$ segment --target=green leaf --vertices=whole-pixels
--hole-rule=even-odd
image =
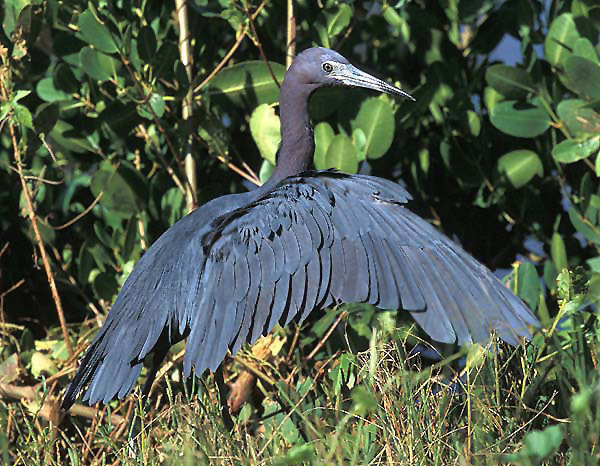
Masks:
[[[315,25],[320,41],[325,47],[331,47],[330,39],[336,36],[344,30],[349,24],[353,14],[352,9],[348,4],[343,3],[339,5],[335,11],[324,11],[317,21]]]
[[[596,63],[598,62],[598,55],[597,55],[593,45],[587,38],[581,37],[575,42],[574,47],[574,54],[578,56]]]
[[[479,136],[481,129],[481,122],[479,117],[477,113],[471,110],[467,110],[467,121],[471,134],[476,137]]]
[[[260,181],[264,184],[270,178],[275,168],[275,165],[271,164],[268,160],[263,160],[259,174]]]
[[[378,98],[370,98],[363,101],[361,105],[357,116],[351,123],[353,129],[359,128],[364,132],[366,139],[366,154],[368,158],[375,159],[384,155],[392,144],[395,128],[394,113],[388,101]]]
[[[562,101],[558,104],[557,111],[558,115],[569,131],[575,138],[582,138],[590,134],[600,133],[600,114],[588,107],[585,101],[577,99],[568,99]]]
[[[22,10],[29,6],[31,2],[30,0],[6,0],[2,6],[3,11],[2,18],[3,22],[2,23],[5,35],[10,39],[14,31],[18,24]]]
[[[31,91],[27,90],[18,90],[14,95],[12,99],[12,101],[16,103],[17,102],[31,93]]]
[[[89,47],[83,47],[80,52],[80,57],[82,68],[89,76],[99,81],[106,81],[116,76],[118,70],[120,69],[121,63],[106,54],[99,52]]]
[[[542,431],[534,431],[527,433],[524,439],[524,448],[528,456],[541,460],[548,458],[559,448],[563,438],[562,430],[560,425],[555,425],[546,428]]]
[[[347,173],[356,173],[358,169],[358,162],[354,147],[351,140],[346,135],[340,134],[334,137],[330,144],[325,157],[325,166],[328,168],[336,168],[341,171]]]
[[[86,9],[79,17],[78,26],[82,34],[85,41],[92,45],[99,51],[110,54],[117,52],[117,46],[109,30],[95,15],[90,9]]]
[[[568,13],[564,13],[556,18],[552,23],[546,36],[544,45],[545,49],[545,57],[552,65],[562,67],[566,59],[571,53],[579,36],[572,14]]]
[[[249,122],[252,136],[259,149],[262,157],[273,165],[276,163],[276,155],[281,139],[279,118],[275,113],[274,109],[269,104],[261,104],[253,112]]]
[[[95,293],[97,297],[104,300],[108,302],[112,302],[113,297],[118,293],[119,285],[114,275],[110,273],[106,272],[101,272],[95,276],[93,283],[93,288]]]
[[[316,125],[314,129],[315,148],[314,155],[314,162],[316,170],[324,170],[331,167],[326,166],[326,154],[331,142],[335,135],[331,126],[326,122],[321,122]]]
[[[364,132],[361,128],[355,128],[352,132],[352,141],[356,151],[358,160],[362,161],[366,159],[366,155],[367,143],[366,136]]]
[[[33,122],[36,131],[40,134],[46,134],[52,130],[58,119],[59,113],[59,109],[57,104],[46,103],[39,106],[36,112]]]
[[[217,75],[210,83],[207,93],[212,96],[227,98],[237,105],[248,107],[248,106],[255,107],[259,104],[265,103],[270,104],[277,102],[279,93],[279,89],[277,85],[274,81],[265,63],[261,61],[247,61],[226,68]],[[272,71],[280,83],[283,81],[283,77],[285,73],[285,66],[274,62],[269,62]]]
[[[565,65],[565,72],[572,86],[578,93],[594,99],[600,99],[600,65],[579,56],[574,55],[567,58]]]
[[[549,116],[545,109],[539,106],[539,99],[533,99],[532,104],[520,104],[513,100],[509,101],[501,102],[495,105],[490,116],[490,120],[495,127],[501,131],[507,134],[518,137],[531,138],[539,135],[543,133],[549,128],[551,121]]]
[[[555,160],[562,163],[572,163],[586,158],[596,151],[600,148],[600,137],[596,137],[587,140],[578,142],[574,140],[566,140],[553,147],[552,151],[552,155]]]
[[[138,220],[132,217],[127,223],[126,231],[122,249],[121,256],[124,262],[126,262],[130,259],[136,243],[138,227]]]
[[[13,106],[13,113],[16,120],[20,125],[29,129],[34,129],[32,116],[28,108],[23,105],[14,102]]]
[[[533,80],[527,71],[514,67],[500,64],[489,66],[486,72],[485,77],[488,84],[508,99],[518,99],[525,96],[529,92],[536,93]]]
[[[533,264],[526,262],[519,264],[516,280],[516,293],[529,307],[532,311],[536,310],[539,298],[540,290],[540,280]]]
[[[353,411],[360,416],[364,416],[371,412],[375,411],[377,409],[378,403],[377,399],[373,393],[363,386],[361,385],[355,387],[352,391],[351,395],[353,402]]]
[[[148,62],[153,61],[156,57],[157,42],[156,37],[153,30],[150,26],[145,26],[140,29],[138,34],[137,41],[137,50],[139,58],[143,61]]]
[[[184,195],[177,187],[173,187],[166,190],[161,199],[160,208],[161,206],[161,217],[165,220],[168,225],[172,225],[185,215]]]
[[[284,456],[274,458],[271,464],[274,466],[286,466],[304,464],[311,464],[315,459],[314,446],[309,443],[304,444],[295,445],[290,448]]]
[[[525,185],[536,175],[543,176],[543,167],[540,158],[535,152],[528,150],[516,150],[503,155],[498,161],[498,168],[499,172],[504,173],[515,188],[519,188]]]
[[[571,207],[568,212],[569,218],[575,229],[580,233],[587,239],[597,244],[600,244],[600,233],[595,225],[592,227],[590,220],[585,218],[580,215],[574,207]]]
[[[100,204],[108,209],[127,214],[135,214],[144,207],[146,198],[146,185],[142,176],[128,163],[122,162],[116,171],[109,163],[103,163],[98,171],[93,175],[90,186],[92,192],[95,198],[104,192],[100,200]]]
[[[7,359],[5,354],[4,359],[0,364],[0,383],[11,383],[19,378],[19,359],[16,353],[12,353]]]
[[[42,374],[51,375],[55,374],[58,370],[57,366],[52,359],[43,353],[36,351],[31,355],[31,373],[35,378],[39,378]]]
[[[329,377],[334,385],[334,392],[338,397],[341,393],[342,387],[346,386],[351,389],[354,387],[355,378],[353,368],[353,364],[354,358],[352,354],[344,353],[339,359],[339,364],[329,372]]]
[[[73,97],[71,95],[62,91],[57,89],[54,85],[53,77],[47,77],[42,79],[37,83],[36,88],[36,92],[39,97],[43,100],[47,102],[54,102],[58,101],[71,99]]]
[[[58,120],[49,135],[55,143],[62,147],[62,149],[76,153],[94,152],[95,148],[90,144],[89,140],[83,137],[81,130],[77,130],[70,124],[62,120]]]
[[[490,114],[492,113],[495,107],[504,97],[492,87],[487,86],[484,90],[484,101],[487,109]]]
[[[53,78],[54,84],[57,89],[66,93],[69,95],[79,92],[80,86],[80,82],[75,76],[71,68],[68,64],[64,63],[59,63],[54,70],[53,74]]]
[[[152,93],[147,102],[139,104],[137,109],[140,116],[149,120],[153,120],[155,114],[157,118],[161,118],[164,114],[166,106],[165,102],[163,98],[160,94],[156,93]],[[148,107],[148,104],[152,110],[152,113]]]
[[[348,4],[344,3],[340,4],[336,12],[324,12],[327,19],[327,31],[329,38],[334,37],[343,31],[349,24],[352,17],[353,12],[351,7]]]
[[[568,267],[568,263],[565,244],[563,238],[559,233],[555,232],[552,237],[551,246],[551,254],[553,262],[557,271],[559,272]]]

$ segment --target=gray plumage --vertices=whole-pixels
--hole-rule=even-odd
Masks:
[[[315,148],[307,110],[308,98],[317,88],[328,85],[360,86],[413,99],[408,94],[353,67],[340,54],[324,48],[313,48],[300,53],[287,73],[281,88],[280,109],[282,138],[277,167],[269,182],[252,192],[225,196],[211,201],[177,222],[152,245],[135,267],[118,296],[105,323],[93,341],[64,397],[62,407],[68,409],[82,390],[89,404],[124,397],[133,389],[147,354],[155,351],[159,363],[171,345],[187,336],[184,371],[188,377],[193,369],[198,377],[207,369],[216,370],[229,349],[234,355],[242,345],[270,332],[276,323],[287,325],[294,317],[302,321],[311,311],[346,302],[368,302],[382,309],[405,309],[433,340],[450,343],[485,342],[494,329],[503,340],[517,345],[519,337],[529,337],[528,325],[539,325],[531,311],[484,266],[404,205],[412,198],[400,185],[377,177],[345,174],[333,170],[306,171]]]

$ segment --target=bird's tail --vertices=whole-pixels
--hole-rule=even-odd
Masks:
[[[121,398],[131,392],[140,374],[143,364],[141,360],[130,361],[125,359],[119,349],[119,339],[124,336],[108,323],[101,329],[89,348],[81,363],[78,371],[68,388],[61,404],[62,409],[67,410],[71,407],[80,394],[81,390],[87,387],[83,399],[91,405],[99,401],[106,403],[116,397]]]

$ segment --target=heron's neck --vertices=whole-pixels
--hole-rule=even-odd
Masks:
[[[314,142],[313,133],[308,114],[308,102],[311,93],[314,89],[310,86],[298,83],[293,77],[286,76],[281,86],[280,101],[281,144],[278,155],[276,168],[272,176],[274,183],[278,182],[287,177],[295,175],[307,169],[314,154]]]

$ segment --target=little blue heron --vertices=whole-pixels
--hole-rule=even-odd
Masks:
[[[280,95],[281,143],[276,168],[268,182],[249,193],[227,195],[210,201],[174,224],[148,249],[126,280],[105,322],[88,349],[61,405],[68,410],[82,390],[89,405],[123,397],[132,391],[141,370],[145,356],[154,353],[144,392],[148,390],[159,366],[172,344],[187,338],[184,366],[185,376],[219,368],[228,350],[234,355],[245,342],[252,343],[272,330],[275,324],[287,325],[294,317],[302,322],[311,311],[342,303],[370,303],[381,309],[405,309],[434,341],[466,343],[487,341],[492,330],[510,344],[518,344],[519,337],[530,337],[528,326],[540,324],[524,303],[508,290],[490,271],[426,221],[404,207],[412,197],[401,185],[378,177],[344,174],[334,170],[307,171],[314,153],[314,141],[307,108],[311,93],[324,86],[362,87],[415,100],[409,94],[354,67],[342,55],[325,48],[310,48],[298,55],[284,77]]]

